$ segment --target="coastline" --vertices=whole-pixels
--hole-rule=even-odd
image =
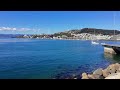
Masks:
[[[102,40],[107,41],[120,41],[119,36],[120,35],[114,35],[116,36],[112,35],[100,35],[102,34],[95,35],[87,33],[83,33],[79,34],[70,34],[74,36],[70,37],[69,37],[65,35],[60,36],[48,35],[47,34],[43,35],[23,35],[15,37],[16,38],[23,38],[36,39],[46,39],[59,40],[87,40],[100,41],[104,41]]]
[[[18,38],[21,39],[31,39],[44,40],[74,40],[78,41],[76,40],[85,41],[94,41],[90,39],[86,40],[87,39],[55,39],[43,38]],[[120,41],[120,40],[112,40],[103,39],[99,40],[93,40],[96,41]]]
[[[114,63],[116,64],[111,64],[106,68],[105,69],[99,68],[90,74],[84,73],[86,72],[82,73],[82,78],[80,79],[120,79],[120,64],[118,63]]]

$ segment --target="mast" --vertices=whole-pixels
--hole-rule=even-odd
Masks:
[[[113,13],[114,25],[114,36],[115,34],[115,12]]]

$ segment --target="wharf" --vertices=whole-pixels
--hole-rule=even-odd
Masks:
[[[120,54],[120,45],[108,44],[102,44],[103,47],[104,45],[104,51],[105,53],[116,54]]]

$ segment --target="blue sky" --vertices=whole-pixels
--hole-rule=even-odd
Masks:
[[[0,33],[3,34],[39,34],[44,33],[48,34],[57,32],[70,30],[73,29],[89,28],[93,28],[110,29],[115,29],[120,30],[120,11],[0,11]],[[114,24],[113,13],[115,13],[115,26]]]

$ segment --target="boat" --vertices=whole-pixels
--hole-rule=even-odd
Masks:
[[[100,44],[98,42],[92,41],[90,42],[93,44]]]
[[[98,44],[100,43],[96,42],[95,43],[95,39],[94,42],[92,39],[91,44],[99,45]],[[95,38],[95,31],[94,29],[94,34],[93,38]]]

